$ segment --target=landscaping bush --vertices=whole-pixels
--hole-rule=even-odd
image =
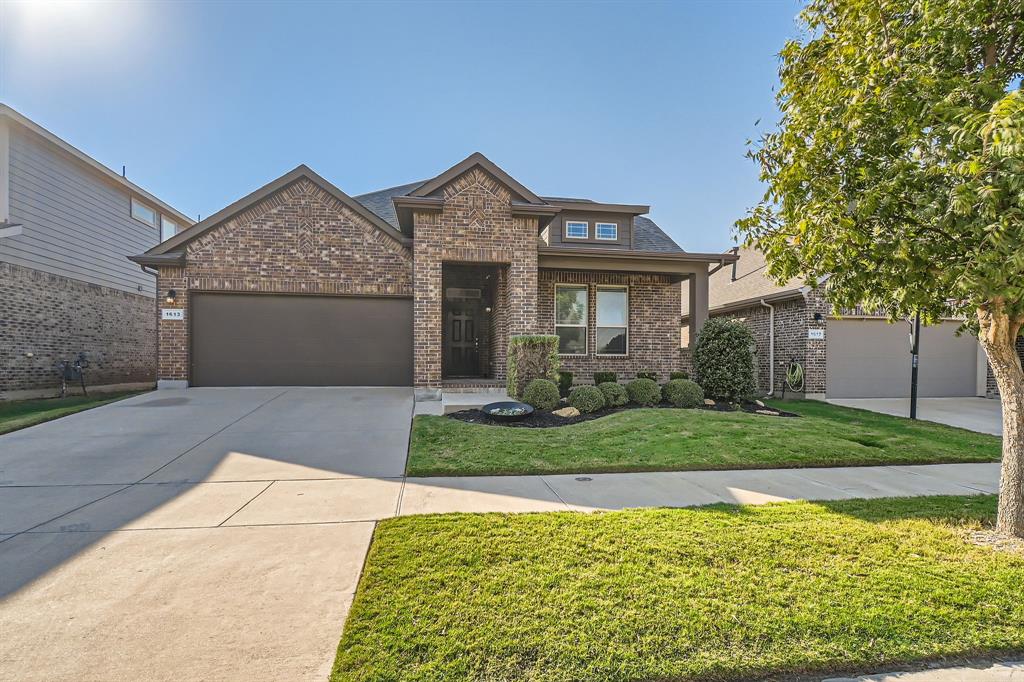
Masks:
[[[554,409],[559,405],[560,397],[558,386],[552,381],[545,379],[533,379],[526,387],[523,392],[522,401],[539,410],[550,410]]]
[[[638,379],[649,379],[656,382],[658,381],[658,376],[656,372],[651,371],[647,370],[648,371],[641,371],[637,372],[636,377]]]
[[[688,373],[684,371],[674,371],[670,373],[670,380],[676,380],[678,379],[687,380],[690,378]]]
[[[663,395],[666,400],[676,407],[683,408],[694,408],[703,405],[704,395],[703,391],[699,385],[694,382],[684,379],[673,379],[666,383],[662,390]]]
[[[554,335],[522,335],[510,337],[507,360],[507,393],[514,399],[520,399],[527,384],[538,378],[554,382],[559,380],[558,372],[560,365],[558,350],[558,337]]]
[[[561,397],[567,397],[573,384],[574,376],[572,372],[564,371],[560,371],[558,374],[558,384],[559,392]]]
[[[625,388],[614,382],[603,382],[596,387],[602,392],[605,402],[608,407],[619,407],[625,405],[628,401],[628,396]]]
[[[594,386],[580,386],[573,389],[569,397],[569,404],[577,409],[582,413],[590,413],[600,409],[605,406],[605,402],[604,395],[600,389]]]
[[[661,389],[654,380],[647,378],[639,378],[629,382],[626,386],[626,391],[631,402],[635,403],[642,406],[653,406],[658,404],[661,400]]]
[[[594,373],[594,384],[599,385],[605,383],[617,383],[617,376],[616,372],[604,371]]]
[[[739,322],[715,318],[707,321],[698,335],[693,351],[693,368],[696,382],[701,386],[706,396],[713,399],[733,402],[750,399],[755,392],[753,348],[754,340],[748,327]]]

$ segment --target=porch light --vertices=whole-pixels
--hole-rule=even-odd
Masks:
[[[169,289],[167,293],[165,300],[167,304],[174,304],[176,301],[177,292],[173,289]]]

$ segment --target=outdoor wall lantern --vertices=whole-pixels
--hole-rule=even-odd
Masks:
[[[814,319],[817,323],[823,320],[823,316],[821,312],[818,312],[814,313]]]
[[[167,293],[166,298],[166,303],[170,304],[174,304],[176,301],[177,292],[173,289],[169,289]]]

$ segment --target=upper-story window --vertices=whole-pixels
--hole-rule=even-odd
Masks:
[[[178,232],[178,224],[170,220],[165,216],[161,216],[161,242],[171,238]]]
[[[596,239],[600,240],[617,241],[618,237],[618,225],[615,223],[611,223],[597,222],[595,228],[595,233]]]
[[[565,237],[572,239],[587,239],[589,236],[589,223],[581,221],[566,221],[565,226]]]
[[[155,227],[159,225],[158,214],[155,210],[132,197],[131,202],[131,216],[135,219]]]

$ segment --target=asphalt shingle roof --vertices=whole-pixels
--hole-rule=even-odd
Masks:
[[[397,229],[400,229],[392,199],[397,196],[405,196],[424,183],[421,181],[384,189],[353,197],[358,202]],[[634,219],[634,249],[640,251],[667,252],[683,252],[682,248],[677,244],[651,219],[637,215]],[[592,199],[543,197],[548,200],[568,202],[595,203]]]

